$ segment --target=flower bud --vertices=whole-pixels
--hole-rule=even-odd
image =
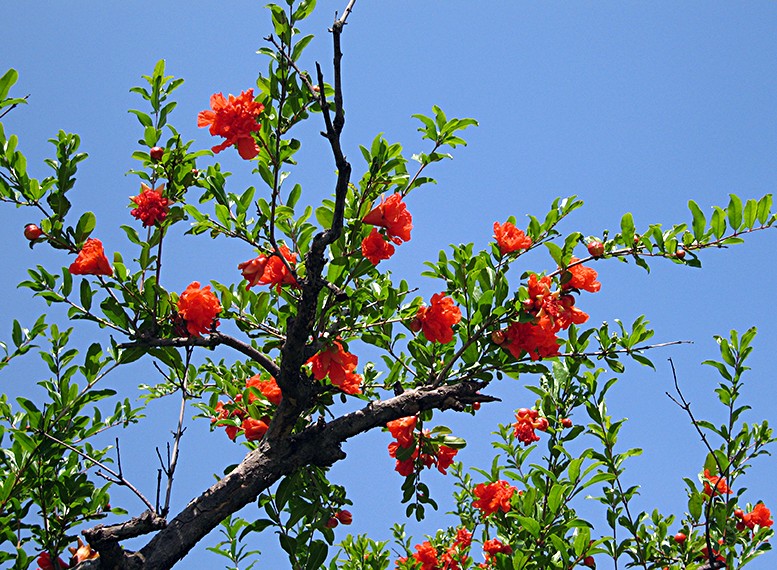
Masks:
[[[164,148],[158,146],[154,146],[156,147],[151,148],[149,153],[152,160],[156,162],[160,161],[163,157],[165,150]]]
[[[39,238],[43,235],[43,231],[37,225],[33,224],[27,224],[24,229],[24,235],[27,240],[33,241]]]

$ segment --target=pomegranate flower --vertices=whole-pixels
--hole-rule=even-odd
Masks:
[[[398,245],[406,241],[410,241],[410,233],[412,229],[412,216],[407,210],[406,206],[402,201],[402,194],[396,193],[387,198],[381,198],[380,204],[371,211],[363,218],[363,222],[372,225],[386,228],[388,234],[392,241]]]
[[[599,291],[601,287],[601,283],[597,279],[598,274],[594,269],[580,265],[567,268],[567,273],[571,275],[568,281],[564,282],[563,287],[583,290],[594,293]],[[580,260],[573,256],[570,260],[570,265]]]
[[[199,336],[210,331],[219,324],[215,317],[221,312],[222,308],[217,298],[211,291],[209,285],[200,289],[200,283],[195,281],[191,283],[181,295],[178,301],[178,312],[185,322],[190,336]]]
[[[370,261],[373,265],[377,265],[380,261],[388,259],[395,253],[395,249],[391,242],[387,241],[377,229],[373,228],[371,232],[367,237],[363,239],[361,246],[362,255]]]
[[[142,221],[144,227],[152,226],[163,221],[167,215],[169,209],[168,205],[169,203],[168,199],[163,197],[163,193],[164,185],[161,185],[154,190],[141,182],[141,193],[137,196],[129,198],[138,206],[130,212],[132,216]]]
[[[520,359],[524,353],[528,354],[532,361],[559,355],[559,348],[558,339],[553,325],[549,319],[545,317],[539,319],[535,322],[512,322],[504,332],[504,340],[501,346],[510,352],[516,359]]]
[[[428,341],[446,344],[452,341],[453,337],[453,326],[461,321],[461,312],[459,308],[455,306],[452,298],[446,296],[442,293],[432,295],[430,307],[423,306],[419,308],[416,317],[421,324],[424,335]]]
[[[516,423],[513,424],[515,437],[526,446],[540,439],[533,430],[537,429],[541,431],[547,430],[548,422],[546,418],[539,416],[537,410],[531,410],[524,408],[520,408],[516,413]]]
[[[262,255],[261,256],[239,264],[237,269],[241,270],[243,278],[247,280],[246,291],[257,284],[275,286],[279,293],[283,284],[296,285],[297,281],[291,273],[282,259],[277,255],[268,256]],[[278,250],[290,267],[294,267],[297,255],[291,252],[287,246],[281,245]]]
[[[762,503],[758,503],[751,512],[743,515],[742,520],[745,526],[752,530],[753,530],[755,526],[764,527],[771,527],[773,523],[770,510]]]
[[[278,406],[282,399],[282,393],[280,388],[274,378],[264,379],[258,374],[246,380],[246,388],[255,388],[273,405]],[[258,398],[252,394],[249,394],[248,398],[249,404]]]
[[[200,128],[208,126],[211,135],[224,137],[226,141],[211,148],[213,152],[218,153],[230,146],[237,145],[239,155],[246,160],[255,158],[259,153],[259,147],[253,137],[253,133],[261,130],[261,126],[257,121],[258,116],[263,112],[264,106],[254,100],[253,89],[248,89],[236,97],[230,94],[227,100],[222,93],[213,94],[210,100],[211,110],[201,111],[198,115],[197,124]]]
[[[500,254],[503,255],[531,247],[533,241],[521,230],[516,228],[514,224],[507,222],[501,225],[496,221],[493,226],[494,232],[494,237],[500,250]]]
[[[355,374],[354,371],[358,363],[358,357],[345,351],[340,342],[334,341],[330,346],[309,359],[307,363],[311,365],[311,371],[315,379],[320,381],[328,376],[332,384],[340,388],[343,392],[353,395],[362,393],[360,387],[362,379],[361,375]]]
[[[511,509],[511,499],[516,489],[505,481],[499,480],[489,484],[482,483],[476,486],[473,492],[477,500],[473,501],[473,506],[481,511],[484,516],[488,516],[499,510],[506,513]]]
[[[102,275],[113,276],[113,270],[108,261],[105,255],[102,243],[99,239],[93,238],[88,238],[73,263],[69,266],[69,270],[72,275]]]
[[[715,494],[729,494],[730,490],[727,485],[725,477],[715,476],[711,475],[708,469],[705,468],[703,478],[704,485],[703,490],[703,494],[709,497],[713,496]]]

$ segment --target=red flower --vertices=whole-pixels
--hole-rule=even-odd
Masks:
[[[99,239],[93,238],[88,238],[73,263],[69,266],[69,270],[72,275],[102,275],[113,276],[113,271],[105,255],[102,243]]]
[[[472,533],[468,529],[464,528],[460,528],[457,532],[455,543],[460,546],[464,548],[470,546],[472,539]]]
[[[407,210],[406,206],[402,201],[402,194],[396,193],[386,198],[381,198],[380,204],[371,211],[363,218],[363,222],[372,225],[386,228],[388,235],[396,244],[400,244],[404,241],[409,241],[412,228],[412,216]]]
[[[353,372],[358,364],[358,357],[345,351],[339,341],[334,341],[330,346],[312,357],[307,361],[311,365],[311,370],[315,379],[320,381],[328,376],[333,385],[337,386],[345,393],[354,395],[361,393],[360,386],[362,377]]]
[[[513,550],[510,546],[502,543],[497,539],[491,539],[483,542],[483,549],[486,554],[486,559],[488,560],[497,554],[512,554]]]
[[[235,144],[242,159],[251,159],[259,155],[259,148],[254,139],[252,133],[261,130],[261,125],[257,122],[257,118],[265,108],[262,104],[254,101],[253,88],[242,92],[237,98],[230,94],[228,100],[220,93],[212,95],[210,100],[211,110],[201,111],[198,115],[197,123],[198,127],[204,127],[210,125],[209,131],[211,135],[225,137],[225,141],[219,145],[212,147],[212,151],[217,153]]]
[[[436,460],[437,469],[443,474],[447,474],[447,468],[451,466],[458,451],[457,449],[442,445],[437,449]]]
[[[703,493],[709,497],[713,496],[713,494],[729,494],[730,490],[727,485],[725,477],[715,476],[711,475],[708,469],[705,469],[703,477],[704,483]],[[712,491],[714,486],[714,492]]]
[[[514,322],[509,325],[504,334],[505,340],[501,346],[509,351],[516,359],[520,359],[526,351],[532,360],[557,356],[559,347],[553,324],[548,318],[541,318],[536,322]]]
[[[180,315],[186,322],[186,327],[190,336],[199,336],[210,331],[219,324],[215,319],[222,309],[217,297],[210,291],[209,285],[201,289],[200,283],[195,281],[191,283],[181,295],[178,301],[178,311]]]
[[[438,553],[434,546],[429,541],[425,541],[424,543],[415,546],[416,552],[412,555],[418,563],[421,563],[421,570],[437,570],[439,562],[437,557]]]
[[[523,305],[526,311],[538,318],[546,317],[550,320],[554,332],[567,328],[572,324],[583,324],[590,316],[574,306],[575,302],[574,297],[568,294],[561,295],[558,291],[554,292],[550,290],[552,283],[550,276],[544,276],[538,279],[536,274],[532,274],[527,284],[528,298]]]
[[[482,483],[476,486],[473,493],[479,499],[473,502],[473,506],[477,508],[482,512],[483,516],[488,516],[501,509],[505,513],[509,511],[511,506],[511,498],[515,491],[515,487],[502,480],[486,485]]]
[[[215,410],[217,412],[217,416],[211,419],[211,423],[216,423],[217,421],[229,419],[231,417],[240,417],[243,415],[243,411],[237,410],[231,411],[226,408],[223,402],[219,401],[216,405]],[[235,441],[239,428],[233,424],[224,424],[225,431],[230,440]]]
[[[531,247],[533,241],[521,230],[516,228],[514,224],[507,222],[501,225],[495,221],[493,228],[496,241],[502,255]]]
[[[137,196],[131,197],[131,201],[135,203],[137,207],[130,212],[132,216],[142,221],[144,227],[151,226],[163,221],[167,215],[169,209],[168,204],[168,199],[163,197],[163,191],[164,185],[161,185],[154,190],[141,182],[141,193]]]
[[[397,441],[401,447],[409,447],[415,442],[414,432],[417,422],[417,416],[408,416],[395,420],[389,421],[386,425],[392,435]]]
[[[282,393],[280,388],[274,378],[264,379],[258,374],[248,379],[246,383],[246,388],[257,388],[271,404],[276,406],[279,405],[282,398]],[[250,403],[256,400],[256,396],[250,393],[248,399]]]
[[[744,514],[742,518],[743,524],[752,530],[756,525],[760,527],[771,527],[773,523],[770,510],[762,503],[758,503],[754,508],[752,512]]]
[[[54,565],[49,552],[42,552],[37,559],[37,563],[39,567],[39,570],[54,570]],[[60,558],[58,558],[59,568],[63,570],[69,568],[68,564]]]
[[[596,280],[598,275],[596,271],[582,265],[576,265],[567,268],[566,273],[571,274],[571,278],[563,284],[563,288],[573,288],[581,290],[585,290],[591,292],[598,292],[601,287],[601,283]],[[570,260],[570,265],[580,260],[573,256]]]
[[[267,431],[269,427],[267,422],[268,418],[261,419],[247,418],[243,420],[242,425],[246,439],[249,441],[255,441],[261,439]]]
[[[526,446],[540,439],[533,430],[538,429],[544,432],[548,426],[547,418],[539,417],[537,410],[531,410],[524,408],[520,408],[516,414],[516,423],[513,424],[515,437]]]
[[[439,293],[432,296],[430,307],[423,306],[419,307],[416,318],[420,321],[424,335],[428,341],[446,344],[452,341],[453,337],[453,325],[457,324],[461,319],[461,312],[459,308],[455,306],[452,298],[446,297],[443,293]]]
[[[237,269],[241,270],[243,278],[248,281],[246,291],[257,284],[268,285],[276,285],[277,292],[280,292],[281,286],[286,284],[297,285],[296,279],[291,274],[282,259],[276,255],[267,256],[262,255],[253,259],[239,264]],[[281,245],[279,248],[280,253],[285,258],[289,265],[293,268],[296,261],[296,254],[291,253],[287,246]]]
[[[394,246],[388,241],[384,237],[377,229],[373,228],[371,232],[367,237],[363,239],[361,246],[362,255],[370,261],[373,265],[377,265],[382,260],[389,259],[395,252]]]

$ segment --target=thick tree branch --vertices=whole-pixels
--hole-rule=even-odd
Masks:
[[[461,410],[472,403],[496,401],[494,397],[478,393],[485,384],[478,382],[466,382],[437,388],[411,390],[388,400],[372,402],[362,409],[342,416],[331,422],[313,424],[296,436],[273,442],[264,439],[232,472],[195,499],[144,547],[136,553],[126,553],[123,562],[118,567],[126,569],[163,570],[170,568],[225,518],[256,499],[256,497],[284,476],[308,465],[329,466],[346,457],[340,445],[348,439],[377,427],[382,427],[389,421],[430,409],[444,410],[448,409]]]
[[[324,286],[323,274],[326,248],[340,237],[344,222],[345,201],[352,168],[345,158],[340,143],[340,136],[344,123],[340,67],[342,55],[340,48],[340,36],[344,22],[339,21],[333,25],[335,52],[334,62],[335,88],[335,121],[331,119],[329,105],[324,94],[322,69],[317,65],[321,97],[320,101],[326,127],[324,135],[330,144],[338,174],[335,189],[335,200],[332,225],[316,235],[305,258],[306,278],[301,284],[302,292],[296,315],[287,320],[287,338],[281,350],[281,364],[279,374],[275,377],[284,396],[265,437],[270,441],[282,439],[289,435],[298,417],[310,404],[315,392],[311,379],[300,370],[309,356],[305,348],[314,328],[321,290]]]

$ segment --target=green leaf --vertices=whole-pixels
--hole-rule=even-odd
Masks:
[[[620,223],[622,235],[624,246],[628,247],[632,247],[634,245],[633,242],[635,232],[635,228],[632,215],[631,213],[627,212],[622,218]]]
[[[693,233],[695,238],[698,242],[702,242],[704,239],[707,224],[705,216],[695,201],[689,199],[688,206],[692,214],[693,221],[692,222]]]
[[[75,239],[76,243],[81,244],[86,241],[86,240],[95,228],[96,224],[96,218],[93,212],[85,212],[80,218],[76,226],[75,233]]]
[[[308,556],[305,565],[305,570],[317,570],[322,567],[323,564],[326,559],[328,552],[328,545],[324,542],[320,540],[315,540],[308,546]]]
[[[17,82],[18,78],[18,73],[15,69],[11,68],[0,78],[0,100],[5,99],[9,92],[11,87]]]
[[[742,224],[742,202],[740,198],[734,194],[730,194],[730,201],[727,210],[729,223],[733,230],[738,231]]]

